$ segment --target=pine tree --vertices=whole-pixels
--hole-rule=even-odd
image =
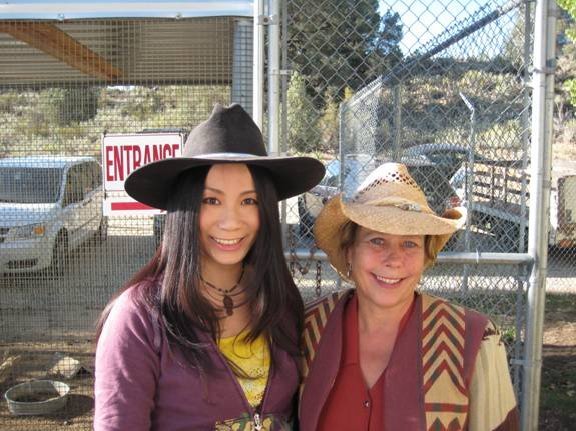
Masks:
[[[295,150],[301,152],[311,152],[318,149],[320,135],[317,118],[318,116],[310,99],[306,92],[306,84],[303,76],[296,72],[291,77],[290,85],[287,92],[287,115],[288,127],[287,134],[288,146],[291,150]]]
[[[574,72],[575,68],[574,65],[576,62],[576,49],[574,49],[576,44],[576,27],[572,20],[572,27],[565,29],[566,36],[572,41],[572,45],[567,44],[563,46],[561,52],[562,56],[559,60],[560,70],[564,71],[564,75],[567,75],[566,71]],[[564,90],[569,94],[570,102],[576,108],[576,79],[572,77],[564,80],[563,85]],[[576,0],[558,0],[558,4],[565,9],[572,19],[576,21]]]
[[[293,62],[292,67],[306,77],[309,84],[307,89],[316,107],[324,107],[327,88],[336,89],[334,96],[338,101],[342,99],[346,86],[355,91],[361,88],[402,59],[399,44],[403,34],[399,14],[389,11],[381,17],[378,11],[379,4],[378,0],[329,0],[321,2],[311,2],[303,0],[294,0],[289,3],[290,28],[289,43],[289,58]]]

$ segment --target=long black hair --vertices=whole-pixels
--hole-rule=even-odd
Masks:
[[[196,168],[181,176],[168,203],[164,235],[161,244],[152,258],[117,294],[136,284],[142,299],[157,311],[165,330],[171,347],[180,349],[190,366],[209,371],[211,367],[206,354],[207,346],[201,343],[197,335],[197,330],[209,333],[215,341],[220,337],[217,312],[200,291],[200,262],[201,258],[199,218],[206,176],[211,166]],[[303,302],[286,264],[283,254],[277,195],[273,182],[264,168],[248,166],[254,182],[258,202],[259,228],[255,241],[244,260],[245,271],[242,283],[251,312],[251,321],[247,339],[251,341],[264,334],[269,344],[276,346],[294,356],[299,356],[299,338],[303,325]],[[101,315],[97,328],[97,338],[113,304],[112,300]]]

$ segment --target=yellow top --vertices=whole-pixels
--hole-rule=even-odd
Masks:
[[[240,369],[247,377],[237,376],[238,381],[240,384],[250,405],[256,407],[261,403],[267,383],[270,365],[270,355],[266,339],[262,335],[249,344],[244,338],[247,332],[242,332],[236,336],[221,338],[218,342],[218,346],[223,355]]]

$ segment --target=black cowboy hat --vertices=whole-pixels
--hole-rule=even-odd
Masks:
[[[325,173],[325,168],[319,160],[308,157],[268,156],[261,132],[248,113],[239,104],[233,104],[228,107],[216,104],[209,118],[194,128],[186,140],[181,157],[165,159],[150,163],[135,170],[125,180],[125,190],[134,199],[156,208],[166,209],[167,201],[177,183],[178,177],[184,172],[196,167],[213,165],[219,163],[240,163],[261,167],[266,169],[275,185],[278,197],[281,200],[303,193],[319,183]]]

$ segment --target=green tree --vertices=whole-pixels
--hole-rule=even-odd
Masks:
[[[318,128],[317,114],[312,103],[306,91],[306,84],[303,76],[296,72],[291,77],[290,85],[287,92],[287,118],[288,124],[287,137],[289,149],[301,152],[309,152],[317,150],[320,138],[320,132]]]
[[[90,87],[86,88],[72,88],[64,90],[64,96],[62,105],[59,108],[60,112],[60,116],[63,120],[63,124],[68,125],[75,122],[83,122],[92,119],[96,116],[98,108],[98,102],[100,94],[99,88],[95,87]]]
[[[325,109],[321,117],[318,122],[321,142],[320,146],[322,150],[336,153],[338,150],[339,140],[338,142],[339,134],[338,113],[339,109],[339,105],[334,98],[333,91],[328,91],[327,93]]]
[[[576,27],[574,24],[574,20],[576,20],[576,0],[558,0],[558,4],[563,7],[572,19],[571,26],[565,29],[564,33],[568,39],[572,41],[572,44],[562,44],[563,40],[560,40],[561,46],[561,57],[559,60],[560,73],[561,77],[568,76],[563,82],[563,88],[568,94],[572,106],[576,107],[576,80],[573,73],[576,69],[576,50],[574,44],[576,44]],[[564,26],[564,22],[560,25]]]
[[[66,126],[72,123],[86,121],[95,117],[97,112],[100,92],[98,88],[92,87],[88,88],[51,88],[41,93],[41,104],[46,115],[49,120],[60,126]]]
[[[327,92],[326,103],[322,116],[318,119],[318,127],[320,135],[320,150],[333,154],[337,154],[339,150],[340,119],[339,115],[340,103],[347,101],[353,94],[352,90],[347,86],[344,91],[343,101],[339,103],[334,96],[334,90],[329,88]]]
[[[304,0],[294,0],[289,3],[290,28],[289,47],[289,56],[294,68],[308,78],[308,91],[317,107],[324,107],[327,88],[335,89],[334,97],[338,100],[342,99],[346,85],[356,91],[398,62],[402,56],[399,44],[402,37],[402,29],[399,14],[389,11],[382,16],[378,13],[379,0],[328,0],[321,2],[311,2]]]

